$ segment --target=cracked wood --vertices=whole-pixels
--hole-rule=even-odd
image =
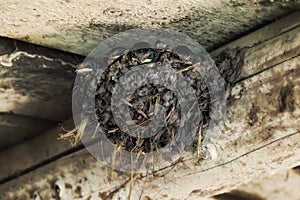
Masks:
[[[61,199],[80,199],[99,198],[104,199],[111,196],[117,199],[127,197],[131,188],[130,196],[133,200],[141,197],[145,199],[199,199],[199,196],[210,196],[228,191],[243,183],[249,182],[250,180],[293,167],[300,164],[300,126],[300,71],[299,40],[292,39],[300,36],[294,26],[291,31],[277,36],[245,50],[242,69],[245,73],[241,79],[233,85],[229,95],[228,111],[224,129],[218,143],[219,156],[217,160],[209,160],[199,161],[190,154],[185,154],[182,161],[158,170],[154,173],[137,175],[132,183],[128,174],[116,172],[115,179],[109,180],[110,169],[103,166],[92,157],[84,149],[61,158],[38,168],[0,186],[0,191],[3,191],[1,199],[28,199],[36,194],[43,198],[59,197]],[[271,51],[281,41],[284,40],[284,49],[297,49],[286,54],[280,50],[277,54]],[[257,57],[248,58],[259,52],[265,56],[262,60]]]

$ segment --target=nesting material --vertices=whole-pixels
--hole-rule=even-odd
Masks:
[[[144,47],[148,44],[137,44],[130,50],[118,48],[112,50],[110,56],[106,61],[108,66],[98,82],[95,98],[95,103],[96,113],[100,127],[104,131],[106,136],[114,145],[120,149],[131,152],[147,152],[157,151],[171,142],[180,134],[177,130],[180,128],[182,119],[186,122],[194,120],[191,114],[187,113],[181,113],[181,106],[185,106],[184,110],[193,110],[193,106],[198,106],[202,116],[197,127],[190,127],[191,130],[184,130],[204,134],[209,119],[210,101],[210,97],[208,89],[199,71],[194,68],[200,63],[193,63],[189,60],[191,51],[186,47],[179,46],[175,51],[183,54],[174,53],[166,48],[164,44],[158,43],[153,47],[149,46],[146,48],[137,48],[139,45]],[[159,83],[163,76],[162,72],[156,72],[157,80],[157,84],[155,84],[155,79],[152,68],[157,67],[163,70],[167,66],[177,73],[182,75],[193,90],[187,90],[180,96],[187,98],[191,95],[196,95],[198,105],[181,105],[180,100],[172,90]],[[126,97],[115,101],[112,99],[113,91],[117,84],[122,85],[119,87],[133,88],[132,94],[122,96]],[[136,88],[136,84],[142,81],[143,77],[152,76],[152,83],[148,83],[140,87]],[[123,77],[135,70],[135,68],[144,68],[143,73],[132,76]],[[146,131],[155,132],[151,137],[143,137]],[[183,87],[184,82],[177,81],[175,87]],[[129,109],[130,121],[123,118]],[[128,110],[117,109],[127,105]],[[118,110],[118,114],[113,114],[113,108]],[[198,138],[194,138],[194,144],[199,143]]]

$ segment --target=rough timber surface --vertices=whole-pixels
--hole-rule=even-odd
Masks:
[[[0,136],[1,140],[0,145],[1,150],[29,138],[41,133],[53,127],[59,123],[67,119],[71,114],[71,102],[72,84],[75,78],[75,67],[80,61],[81,57],[64,52],[51,49],[7,38],[0,37]]]
[[[0,113],[0,150],[7,148],[11,145],[22,141],[23,140],[38,134],[58,124],[56,123],[58,122],[46,120],[38,118],[12,114],[10,113]]]
[[[70,0],[44,1],[34,0],[29,3],[22,0],[8,0],[1,2],[0,7],[0,35],[22,40],[75,53],[85,55],[100,42],[106,38],[118,32],[138,27],[160,27],[173,29],[187,34],[198,41],[205,48],[209,51],[221,46],[226,43],[233,40],[277,19],[287,15],[300,8],[300,1],[281,1],[259,0],[254,1],[244,0],[213,0],[209,1],[203,0],[195,0],[191,1],[181,0],[176,1],[170,0],[163,0],[128,1],[118,0],[114,1],[96,0]],[[294,22],[296,18],[283,24],[283,29],[275,29],[273,34],[281,33],[284,29]],[[258,37],[257,41],[261,39],[266,32]]]
[[[57,121],[65,120],[71,113],[71,100],[72,84],[75,77],[75,67],[80,61],[80,59],[61,51],[50,50],[47,48],[5,38],[0,38],[0,112],[4,112],[17,114]]]
[[[218,149],[219,155],[216,160],[203,160],[199,161],[187,153],[182,160],[175,161],[167,166],[149,174],[138,174],[131,177],[127,174],[112,171],[98,162],[83,149],[69,155],[64,156],[0,185],[0,191],[3,191],[0,199],[27,199],[31,198],[58,199],[125,199],[129,196],[133,199],[198,199],[202,197],[216,195],[233,189],[256,178],[265,176],[300,165],[300,86],[300,59],[299,52],[300,42],[297,38],[299,34],[295,26],[293,29],[254,46],[245,48],[242,54],[236,53],[241,61],[236,63],[235,57],[229,63],[241,71],[236,75],[237,81],[233,81],[232,88],[229,92],[229,99],[228,110],[225,122],[225,127],[218,141]],[[283,51],[273,52],[272,49],[282,45]],[[218,61],[219,66],[223,62],[228,62],[230,56]],[[258,60],[253,54],[258,56],[263,58]]]
[[[74,128],[73,119],[69,119],[60,125],[61,126],[56,125],[51,129],[46,132],[21,143],[4,150],[0,154],[0,160],[3,161],[0,166],[0,184],[5,181],[9,177],[14,177],[18,176],[26,171],[31,170],[42,164],[44,164],[50,161],[54,158],[65,153],[65,152],[72,151],[72,148],[70,148],[70,141],[58,141],[58,133],[64,133]],[[39,122],[39,124],[34,126],[36,128],[40,126],[44,128],[44,124]],[[27,127],[28,123],[23,119],[25,122]]]
[[[238,187],[232,194],[249,194],[253,196],[257,197],[258,200],[263,199],[277,200],[288,199],[294,200],[299,199],[300,195],[300,190],[299,192],[298,186],[300,179],[300,173],[296,170],[290,169],[292,170],[282,171],[274,175],[262,178],[259,178],[247,184],[244,184]],[[223,198],[218,198],[220,200]]]

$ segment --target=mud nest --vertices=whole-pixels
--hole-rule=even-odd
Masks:
[[[145,127],[149,129],[154,128],[159,125],[150,122],[153,120],[157,121],[156,117],[162,110],[165,111],[164,115],[163,123],[155,135],[147,138],[139,137],[135,137],[125,132],[118,125],[116,120],[122,121],[122,109],[119,110],[120,115],[114,116],[112,110],[112,99],[113,89],[124,74],[137,67],[147,67],[154,63],[159,66],[170,65],[177,73],[181,73],[188,82],[195,92],[202,117],[197,128],[204,127],[208,124],[209,119],[210,101],[210,95],[206,84],[198,71],[194,69],[194,63],[189,60],[191,51],[187,47],[181,46],[177,47],[176,52],[180,53],[175,53],[165,48],[160,44],[153,46],[147,44],[138,44],[130,50],[126,50],[122,48],[117,48],[112,50],[110,55],[105,61],[108,66],[98,82],[95,98],[95,106],[98,123],[108,139],[117,147],[130,152],[144,152],[159,151],[160,148],[164,147],[176,137],[180,125],[180,121],[184,119],[188,121],[190,116],[184,115],[180,112],[180,106],[179,101],[174,92],[162,85],[150,83],[135,89],[131,95],[117,102],[113,102],[117,108],[123,104],[129,107],[129,111],[131,120],[123,122],[129,126],[136,125],[140,128],[135,129],[137,135],[142,135]],[[134,82],[139,81],[137,76],[134,80],[125,80],[128,87],[135,88]],[[140,45],[144,48],[135,48]],[[151,74],[144,74],[145,77]],[[180,82],[175,84],[181,84]]]

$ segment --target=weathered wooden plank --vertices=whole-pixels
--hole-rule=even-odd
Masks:
[[[17,115],[9,113],[0,113],[0,151],[12,145],[20,142],[24,140],[39,134],[47,129],[49,129],[58,124],[56,123],[58,122],[25,116]]]
[[[139,194],[144,187],[144,195],[156,199],[161,197],[167,199],[172,197],[177,198],[186,197],[197,198],[201,195],[211,195],[228,191],[240,184],[258,176],[288,168],[299,164],[299,123],[299,104],[299,73],[299,59],[298,52],[299,42],[293,38],[298,37],[298,32],[292,31],[281,35],[267,41],[268,45],[261,44],[245,49],[244,55],[239,58],[247,68],[262,63],[254,70],[248,70],[247,75],[235,84],[230,94],[230,102],[224,131],[219,142],[219,149],[221,153],[216,161],[205,160],[197,164],[197,161],[187,159],[191,155],[186,155],[184,165],[180,163],[175,167],[176,171],[161,170],[161,173],[168,172],[163,179],[167,185],[162,185],[162,179],[149,176],[144,183],[144,179],[135,182],[135,192],[131,195]],[[9,182],[0,187],[1,191],[6,190],[9,197],[18,196],[22,199],[30,196],[35,191],[40,191],[40,195],[48,197],[51,193],[55,194],[54,182],[58,181],[60,190],[61,199],[67,199],[71,196],[80,198],[78,185],[81,189],[81,195],[87,197],[92,194],[94,196],[103,196],[127,180],[128,175],[123,174],[119,179],[109,183],[105,180],[109,173],[107,168],[96,162],[84,149],[76,153],[65,157]],[[54,137],[49,137],[50,144],[40,151],[52,150],[47,158],[55,157],[70,147],[57,144]],[[286,51],[290,47],[298,50],[288,54],[280,54],[268,53],[274,44],[278,44],[279,38],[290,44],[283,44]],[[11,168],[11,174],[15,174],[26,169],[30,166],[44,162],[43,155],[33,155],[25,167],[20,166]],[[246,63],[247,58],[258,51],[262,53],[258,55],[267,55],[266,59],[272,62],[260,62],[264,59],[255,58],[251,59]],[[4,159],[9,155],[16,155],[18,147],[14,151],[1,153]],[[127,195],[128,187],[126,186],[118,195]],[[42,138],[35,140],[35,144],[45,142]],[[31,141],[27,141],[26,147],[31,149]],[[58,145],[56,150],[51,148],[51,144]],[[24,182],[23,190],[17,185]],[[154,185],[160,183],[160,190]],[[71,189],[69,183],[75,184]],[[5,176],[5,169],[3,173],[2,181]],[[52,174],[47,174],[50,169]],[[41,179],[42,175],[46,179]],[[32,158],[36,158],[34,162]]]
[[[264,43],[258,45],[254,48],[250,48],[245,51],[245,58],[243,68],[242,68],[240,77],[237,81],[246,77],[254,75],[275,65],[281,62],[283,62],[299,55],[300,53],[300,24],[298,25],[292,30],[287,33],[275,38],[271,39]]]
[[[291,30],[275,37],[274,38],[272,34],[264,37],[267,41],[260,43],[256,43],[252,47],[246,46],[244,42],[249,40],[254,42],[257,36],[263,34],[267,30],[277,29],[278,24],[276,22],[266,27],[240,39],[239,39],[241,46],[237,47],[235,42],[229,44],[222,48],[212,52],[211,54],[215,59],[219,69],[224,75],[227,81],[232,84],[246,78],[257,74],[279,63],[292,58],[300,54],[300,26],[298,22],[293,26],[290,25]],[[293,15],[299,15],[300,18],[300,12],[298,12],[285,18],[281,21],[293,20],[295,16]],[[288,27],[284,30],[287,31]]]
[[[82,61],[82,57],[68,53],[6,38],[1,37],[0,40],[0,111],[1,115],[0,130],[0,149],[4,149],[25,139],[41,133],[56,125],[71,115],[71,102],[72,84],[75,78],[75,65]]]
[[[7,113],[15,113],[21,115],[58,121],[64,120],[71,115],[71,102],[72,84],[75,78],[75,65],[82,61],[81,57],[63,52],[9,39],[7,38],[0,38],[0,112]]]
[[[65,122],[59,126],[57,124],[50,130],[31,139],[17,145],[13,146],[8,149],[1,152],[0,156],[0,160],[4,161],[6,162],[1,162],[0,169],[0,183],[5,181],[9,177],[14,177],[19,175],[26,170],[32,169],[41,164],[47,162],[47,160],[50,160],[59,155],[63,154],[67,151],[72,152],[69,141],[58,141],[58,133],[64,133],[74,127],[73,121],[74,120],[70,119]],[[35,126],[44,126],[36,118]],[[28,128],[29,123],[23,122],[25,124],[25,128]],[[7,141],[7,138],[3,138],[6,140],[0,140],[4,142]]]
[[[250,48],[276,37],[289,31],[297,27],[299,27],[300,23],[299,19],[300,17],[300,11],[296,11],[288,16],[278,20],[269,25],[255,31],[245,36],[235,40],[226,45],[223,46],[217,49],[212,51],[212,55],[215,56],[221,53],[230,49],[235,49]],[[281,49],[276,49],[279,50]]]
[[[23,40],[79,54],[85,55],[100,42],[114,33],[136,27],[162,27],[174,29],[186,33],[199,41],[206,49],[211,50],[238,37],[254,29],[299,9],[300,5],[299,1],[271,1],[259,0],[253,1],[239,0],[225,1],[213,0],[209,2],[204,0],[186,1],[178,1],[166,0],[162,2],[157,0],[153,1],[144,1],[137,3],[134,1],[124,1],[120,0],[114,1],[91,1],[80,0],[76,1],[64,0],[60,0],[53,2],[43,2],[35,0],[28,4],[21,0],[9,0],[1,2],[0,27],[1,25],[0,35]],[[263,39],[265,34],[271,34],[283,32],[284,28],[273,31],[266,31],[261,35],[257,35],[258,40]],[[289,28],[289,24],[295,22],[297,18],[292,21],[287,21],[281,25]]]
[[[223,132],[218,143],[220,154],[217,160],[209,160],[199,161],[190,154],[184,155],[184,161],[160,170],[153,175],[143,175],[136,177],[131,194],[132,199],[137,199],[141,194],[143,198],[158,199],[185,199],[197,199],[201,196],[209,196],[228,191],[240,184],[248,182],[252,179],[280,171],[300,164],[300,101],[299,97],[300,91],[300,66],[300,55],[275,66],[257,75],[242,81],[235,85],[231,93],[232,101],[228,107],[228,111]],[[28,198],[35,192],[47,199],[55,192],[54,188],[55,182],[60,189],[57,194],[61,199],[97,197],[96,196],[104,197],[119,187],[121,188],[114,194],[114,198],[126,198],[130,189],[129,175],[118,173],[112,182],[108,182],[110,174],[109,169],[103,166],[88,154],[85,149],[78,152],[65,157],[0,186],[0,191],[7,191],[2,195],[3,199]]]
[[[250,48],[242,49],[243,53],[238,53],[222,59],[218,59],[217,63],[220,68],[228,69],[228,67],[239,68],[244,72],[234,74],[233,82],[238,79],[241,80],[252,75],[260,70],[265,70],[268,63],[277,64],[298,55],[299,46],[299,40],[294,39],[299,37],[299,33],[294,30],[298,30],[297,26],[297,22],[295,26],[287,22],[294,21],[295,14],[299,15],[296,13],[279,20],[280,23],[275,22],[262,29],[248,35],[238,40],[241,41],[240,48],[243,48],[245,44],[244,40],[254,42],[255,36],[258,34],[264,36],[264,43],[257,44]],[[50,152],[48,158],[54,157],[69,149],[70,148],[63,143],[57,141],[55,137],[46,135],[53,134],[64,133],[64,131],[59,131],[59,129],[55,128],[58,132],[59,133],[48,132],[32,142],[35,144],[39,143],[43,144],[46,140],[50,146],[43,146],[44,148],[39,151],[34,151],[31,155],[34,161],[33,163],[28,162],[28,159],[22,160],[24,158],[21,157],[20,163],[29,163],[26,165],[17,164],[14,159],[12,164],[7,164],[7,166],[11,165],[9,173],[0,166],[0,171],[4,171],[0,176],[0,180],[3,180],[12,175],[21,173],[23,171],[44,161],[44,154],[40,155],[40,152],[46,151]],[[280,35],[274,38],[272,34],[268,34],[264,35],[265,31],[266,30],[271,33],[273,29],[276,30],[280,29],[280,25],[285,26],[285,23],[289,25],[283,29],[287,31],[289,26],[295,29]],[[273,54],[272,47],[274,45],[278,46],[281,40],[285,41],[282,47],[282,49],[278,47],[279,48],[278,53]],[[226,51],[220,53],[219,56],[225,53],[226,54],[236,48],[235,43],[232,47],[231,44],[225,46]],[[14,51],[12,39],[10,44],[6,45],[6,53],[10,53]],[[233,94],[238,94],[243,88],[242,86],[238,86],[233,90]],[[8,154],[14,156],[16,151],[9,151],[4,153],[3,160]],[[260,55],[265,55],[266,60],[259,57],[254,58],[251,54]],[[31,144],[31,139],[23,144],[26,146],[35,146]],[[63,146],[56,151],[53,151],[57,148],[50,148],[53,146],[58,146]],[[289,46],[293,49],[298,49],[297,51],[289,51]],[[256,63],[263,63],[263,65],[256,65]],[[284,54],[284,52],[292,52],[288,54]],[[252,60],[248,60],[248,56],[252,58]],[[254,70],[249,70],[252,66]],[[73,127],[69,127],[70,131]],[[15,149],[19,149],[18,145]],[[215,53],[212,54],[218,57]],[[45,140],[42,137],[48,138]],[[53,53],[51,50],[49,53]],[[68,125],[71,122],[67,122]],[[11,160],[6,161],[10,162]]]
[[[289,170],[287,171],[282,171],[279,173],[263,178],[258,178],[247,184],[243,184],[233,191],[227,194],[220,195],[211,199],[220,200],[224,200],[226,196],[228,200],[229,199],[233,199],[234,196],[240,196],[244,195],[246,199],[248,193],[248,197],[256,197],[256,199],[270,199],[274,200],[291,199],[299,199],[300,195],[299,185],[300,179],[300,174],[295,170]]]
[[[186,193],[180,193],[184,190],[190,190],[194,184],[205,186],[191,191],[189,199],[199,199],[205,195],[209,196],[211,195],[225,192],[236,187],[236,181],[239,181],[247,175],[248,179],[261,177],[275,172],[282,167],[282,162],[289,165],[296,165],[300,163],[299,160],[292,156],[286,157],[282,157],[282,149],[277,146],[287,147],[298,145],[300,136],[299,133],[267,146],[262,151],[258,150],[241,157],[226,164],[218,166],[214,168],[205,168],[197,175],[193,174],[188,177],[180,178],[180,182],[174,174],[164,177],[156,177],[157,181],[153,181],[151,178],[146,180],[139,180],[134,182],[137,194],[133,193],[132,199],[135,199],[140,193],[144,192],[144,199],[150,198],[153,199],[167,199],[185,197]],[[43,168],[19,178],[14,181],[1,186],[1,191],[6,191],[1,197],[4,199],[14,199],[17,195],[19,199],[27,199],[32,198],[35,194],[47,199],[57,195],[62,199],[99,199],[99,197],[105,197],[109,192],[119,187],[118,182],[122,183],[131,180],[129,176],[118,174],[118,181],[109,182],[107,177],[110,172],[99,163],[94,160],[85,150],[64,158]],[[266,159],[262,155],[267,152],[277,162],[268,162],[268,169],[262,170],[265,166]],[[211,188],[206,188],[208,179],[211,186],[215,183],[223,182],[222,187],[218,190]],[[125,186],[116,196],[122,199],[126,199],[128,191]],[[244,163],[251,163],[252,168],[244,169]],[[176,170],[177,175],[182,167],[187,168],[187,162],[183,166]],[[292,150],[296,154],[300,153],[299,149],[287,149]],[[249,174],[256,174],[256,176],[249,177]],[[194,171],[188,168],[187,170]]]

